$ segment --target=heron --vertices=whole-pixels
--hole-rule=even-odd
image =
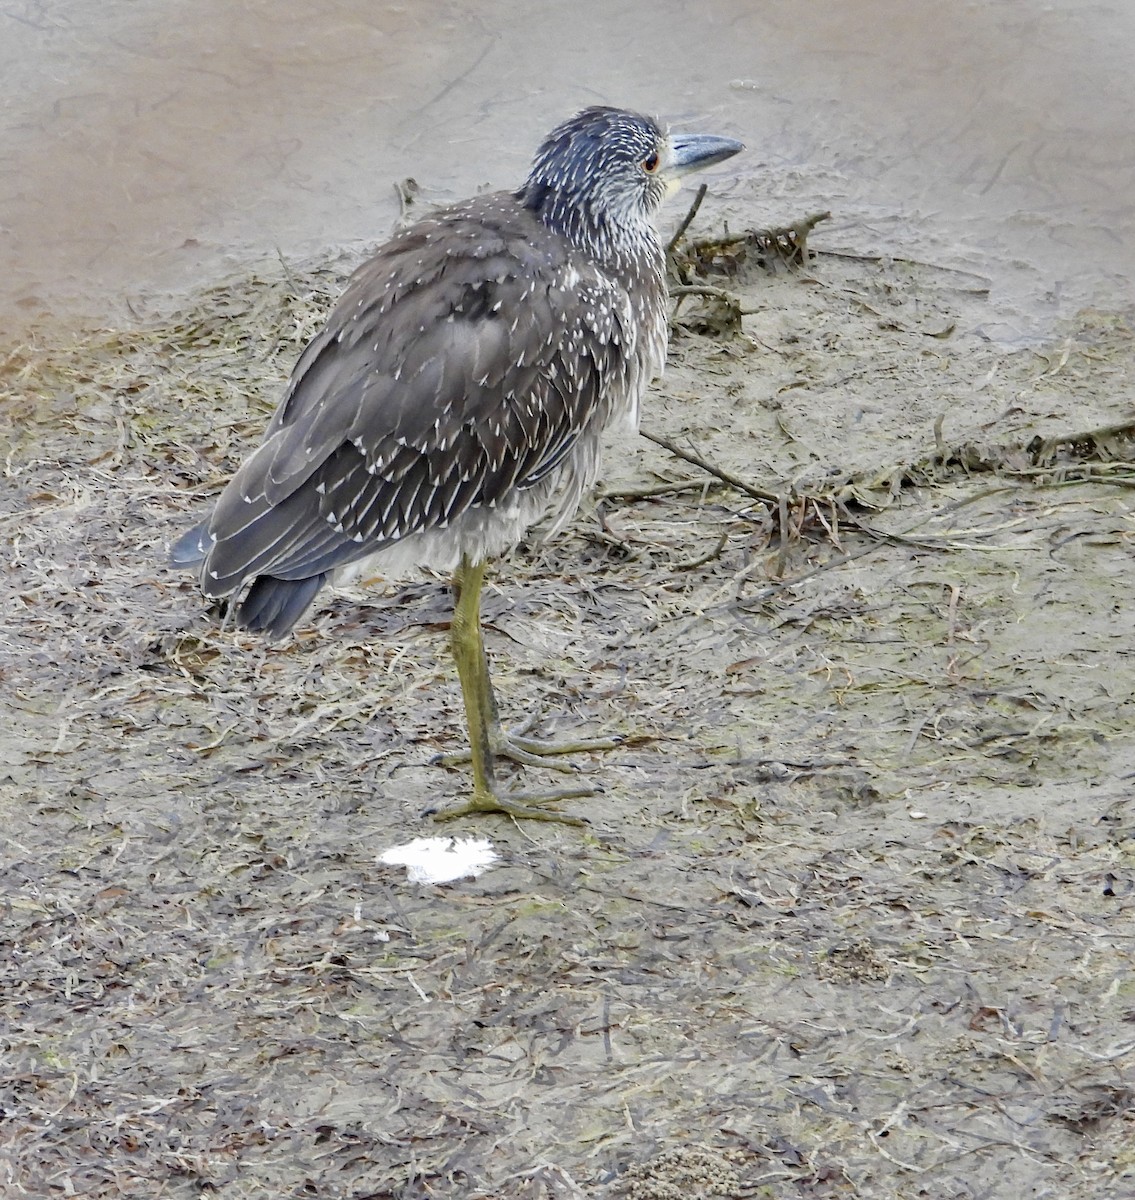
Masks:
[[[487,565],[530,535],[547,539],[563,529],[598,475],[602,432],[616,423],[637,431],[642,396],[664,367],[668,338],[664,247],[655,223],[663,202],[687,173],[721,162],[743,149],[741,142],[713,135],[671,132],[649,116],[598,105],[577,113],[547,134],[520,189],[487,194],[441,209],[398,232],[355,272],[322,329],[303,351],[260,443],[221,491],[208,518],[178,539],[170,554],[174,567],[195,569],[205,597],[227,601],[238,625],[280,639],[301,619],[325,584],[423,566],[452,574],[454,606],[450,634],[467,720],[473,793],[437,816],[499,812],[515,818],[580,822],[548,804],[596,791],[581,785],[537,794],[506,789],[498,780],[497,763],[506,758],[523,765],[563,765],[560,754],[611,747],[612,740],[550,742],[506,731],[500,719],[481,628],[480,598]]]

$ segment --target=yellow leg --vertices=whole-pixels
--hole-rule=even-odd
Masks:
[[[547,765],[540,754],[568,752],[556,746],[551,752],[541,743],[526,739],[510,739],[501,727],[484,647],[480,619],[480,596],[486,565],[463,560],[454,577],[455,604],[450,636],[451,648],[460,679],[467,719],[473,779],[473,796],[464,804],[436,815],[440,821],[474,812],[499,812],[518,818],[582,824],[580,820],[540,807],[542,803],[595,794],[596,788],[584,786],[562,789],[544,794],[500,793],[495,774],[495,760],[500,755],[534,765]],[[615,742],[575,743],[566,749],[610,748]]]

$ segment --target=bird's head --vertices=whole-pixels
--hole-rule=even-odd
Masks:
[[[589,107],[561,124],[547,136],[537,152],[528,180],[518,194],[521,200],[549,226],[587,248],[602,250],[608,242],[616,246],[627,237],[640,237],[644,229],[652,227],[654,217],[667,195],[678,187],[683,175],[727,159],[744,148],[741,142],[709,135],[669,133],[649,117],[609,107]]]

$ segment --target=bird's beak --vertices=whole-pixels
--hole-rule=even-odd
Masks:
[[[679,133],[671,135],[670,142],[671,153],[670,172],[675,176],[681,176],[713,165],[733,156],[745,148],[743,143],[732,139],[709,135]]]

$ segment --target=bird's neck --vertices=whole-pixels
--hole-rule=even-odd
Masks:
[[[582,253],[606,268],[620,274],[633,269],[640,270],[645,257],[652,268],[663,260],[660,238],[652,223],[641,215],[613,222],[603,210],[577,195],[566,193],[547,183],[531,181],[515,195],[547,228],[565,238]]]

